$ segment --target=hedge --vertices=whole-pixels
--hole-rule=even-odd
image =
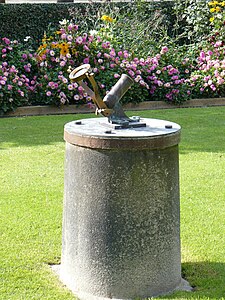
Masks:
[[[165,21],[171,35],[173,34],[173,26],[175,21],[175,17],[173,14],[173,2],[171,1],[147,2],[147,3],[136,1],[129,3],[115,3],[111,2],[107,3],[56,3],[32,4],[27,3],[21,4],[0,4],[0,36],[4,37],[5,36],[11,39],[15,39],[22,42],[26,36],[31,36],[33,39],[34,46],[39,45],[44,33],[49,26],[55,27],[63,19],[72,19],[79,24],[85,23],[86,26],[90,25],[93,30],[94,20],[98,17],[100,11],[105,13],[115,6],[120,8],[120,12],[130,14],[131,18],[133,13],[133,8],[135,8],[135,13],[141,12],[136,16],[141,20],[152,17],[150,16],[157,11],[159,11],[165,15]]]

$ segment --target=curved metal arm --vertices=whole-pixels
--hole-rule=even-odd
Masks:
[[[100,96],[97,84],[94,78],[94,74],[90,72],[91,68],[89,64],[85,64],[75,69],[71,72],[69,77],[72,82],[78,82],[84,89],[91,98],[96,105],[97,106],[96,113],[100,113],[107,117],[108,117],[112,114],[113,110],[108,108],[106,104],[105,104]],[[94,93],[83,81],[84,78],[87,78],[90,82],[94,90]]]

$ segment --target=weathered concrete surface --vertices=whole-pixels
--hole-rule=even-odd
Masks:
[[[66,142],[65,184],[62,253],[60,277],[73,292],[81,299],[87,300],[122,299],[131,299],[149,297],[170,292],[180,287],[182,281],[181,276],[180,237],[179,181],[178,144],[160,149],[122,149],[95,149],[71,144]],[[163,139],[162,134],[158,134],[158,138]],[[176,131],[179,136],[179,127]],[[107,138],[112,138],[107,134]]]

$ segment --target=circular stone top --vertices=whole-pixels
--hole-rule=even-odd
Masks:
[[[129,149],[133,150],[140,149],[161,149],[173,146],[178,144],[180,140],[180,135],[181,127],[175,123],[163,120],[145,118],[141,118],[140,122],[146,124],[146,127],[129,128],[119,129],[114,129],[112,125],[109,123],[107,118],[92,118],[90,119],[83,119],[78,121],[74,121],[66,124],[64,130],[64,137],[65,141],[71,144],[83,147],[98,149]]]

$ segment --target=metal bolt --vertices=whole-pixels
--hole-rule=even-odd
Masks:
[[[172,125],[168,124],[166,125],[165,126],[166,129],[171,129],[172,127]]]
[[[75,124],[77,125],[81,125],[83,123],[80,121],[76,121]]]
[[[130,118],[134,121],[139,122],[140,120],[140,116],[133,116]]]

